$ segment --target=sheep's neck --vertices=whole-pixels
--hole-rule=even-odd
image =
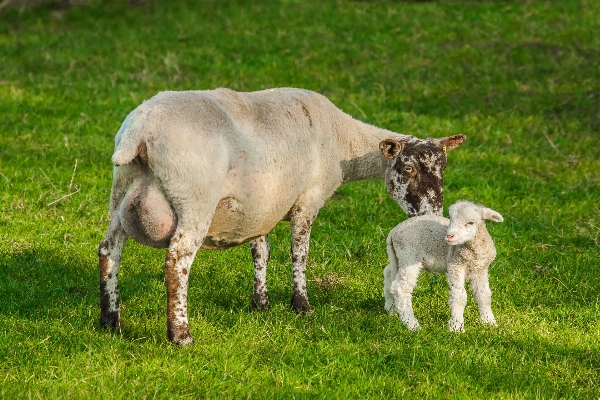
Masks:
[[[342,130],[339,134],[341,143],[344,143],[341,163],[343,178],[343,183],[375,178],[384,179],[388,160],[384,157],[379,149],[379,143],[385,139],[396,138],[401,139],[409,136],[399,134],[367,124],[357,120],[352,119],[352,123],[343,124]]]

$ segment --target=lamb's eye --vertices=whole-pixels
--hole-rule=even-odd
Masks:
[[[471,226],[475,224],[475,222],[470,222],[466,223],[467,226]]]
[[[411,173],[413,171],[413,167],[408,165],[404,167],[405,172]]]

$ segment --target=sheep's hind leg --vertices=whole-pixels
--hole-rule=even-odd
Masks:
[[[481,322],[485,324],[496,325],[496,321],[491,308],[491,299],[492,293],[489,287],[489,285],[487,270],[470,277],[470,283],[472,291],[478,305]]]
[[[261,311],[266,309],[268,306],[268,297],[266,279],[267,267],[270,256],[270,245],[268,235],[265,235],[250,241],[250,249],[252,254],[254,267],[254,286],[252,299],[251,303],[252,309]]]
[[[312,313],[313,311],[310,306],[306,289],[306,265],[309,248],[310,234],[313,222],[317,214],[303,207],[294,207],[290,214],[290,223],[292,239],[291,242],[291,256],[293,267],[293,290],[291,302],[292,307],[298,312],[305,313]]]
[[[118,215],[113,215],[108,231],[104,239],[99,245],[98,251],[99,265],[100,301],[100,326],[116,328],[121,326],[118,287],[118,275],[123,247],[128,237],[121,225]]]
[[[192,343],[193,339],[189,331],[188,314],[187,310],[188,280],[191,266],[208,228],[201,231],[196,230],[188,231],[184,231],[179,228],[171,240],[165,261],[165,279],[167,290],[167,331],[168,339],[172,342],[179,345],[187,345]]]
[[[420,325],[414,314],[412,303],[412,294],[415,287],[422,267],[422,263],[416,263],[403,267],[399,268],[396,277],[390,286],[390,292],[394,300],[393,311],[397,313],[402,321],[410,331],[415,331],[421,329]]]

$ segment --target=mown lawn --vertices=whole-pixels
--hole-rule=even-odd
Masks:
[[[0,16],[0,384],[0,398],[511,398],[600,398],[600,250],[600,2],[593,0],[487,2],[383,1],[153,1],[141,8],[110,0],[67,9],[14,10]],[[413,335],[383,310],[382,270],[386,263],[385,236],[405,216],[387,194],[381,180],[344,185],[320,213],[313,231],[308,276],[313,315],[297,315],[288,307],[291,291],[288,225],[281,222],[271,236],[273,254],[268,275],[271,309],[263,313],[250,312],[253,277],[248,246],[220,252],[201,250],[192,269],[189,299],[193,347],[179,348],[166,341],[165,292],[162,268],[165,252],[127,243],[120,272],[123,329],[115,333],[100,328],[96,247],[107,229],[114,135],[128,112],[159,91],[225,87],[246,91],[280,86],[302,87],[322,93],[354,117],[398,132],[429,138],[464,133],[468,141],[450,154],[445,183],[446,206],[464,198],[487,205],[504,215],[504,224],[487,224],[499,252],[490,272],[497,329],[478,325],[476,305],[470,297],[466,312],[466,334],[447,332],[449,312],[445,279],[422,275],[414,297],[415,312],[424,329]]]

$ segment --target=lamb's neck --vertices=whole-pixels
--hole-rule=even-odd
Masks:
[[[379,144],[382,140],[396,138],[400,139],[408,136],[402,135],[353,119],[349,123],[343,124],[343,130],[340,134],[342,143],[344,143],[341,164],[343,176],[343,183],[374,178],[384,179],[388,160],[382,154],[379,148]]]
[[[459,245],[454,246],[450,246],[450,259],[459,259],[463,260],[476,261],[476,263],[488,263],[495,258],[496,253],[493,241],[489,233],[486,228],[483,222],[479,227],[476,235],[474,239]]]

